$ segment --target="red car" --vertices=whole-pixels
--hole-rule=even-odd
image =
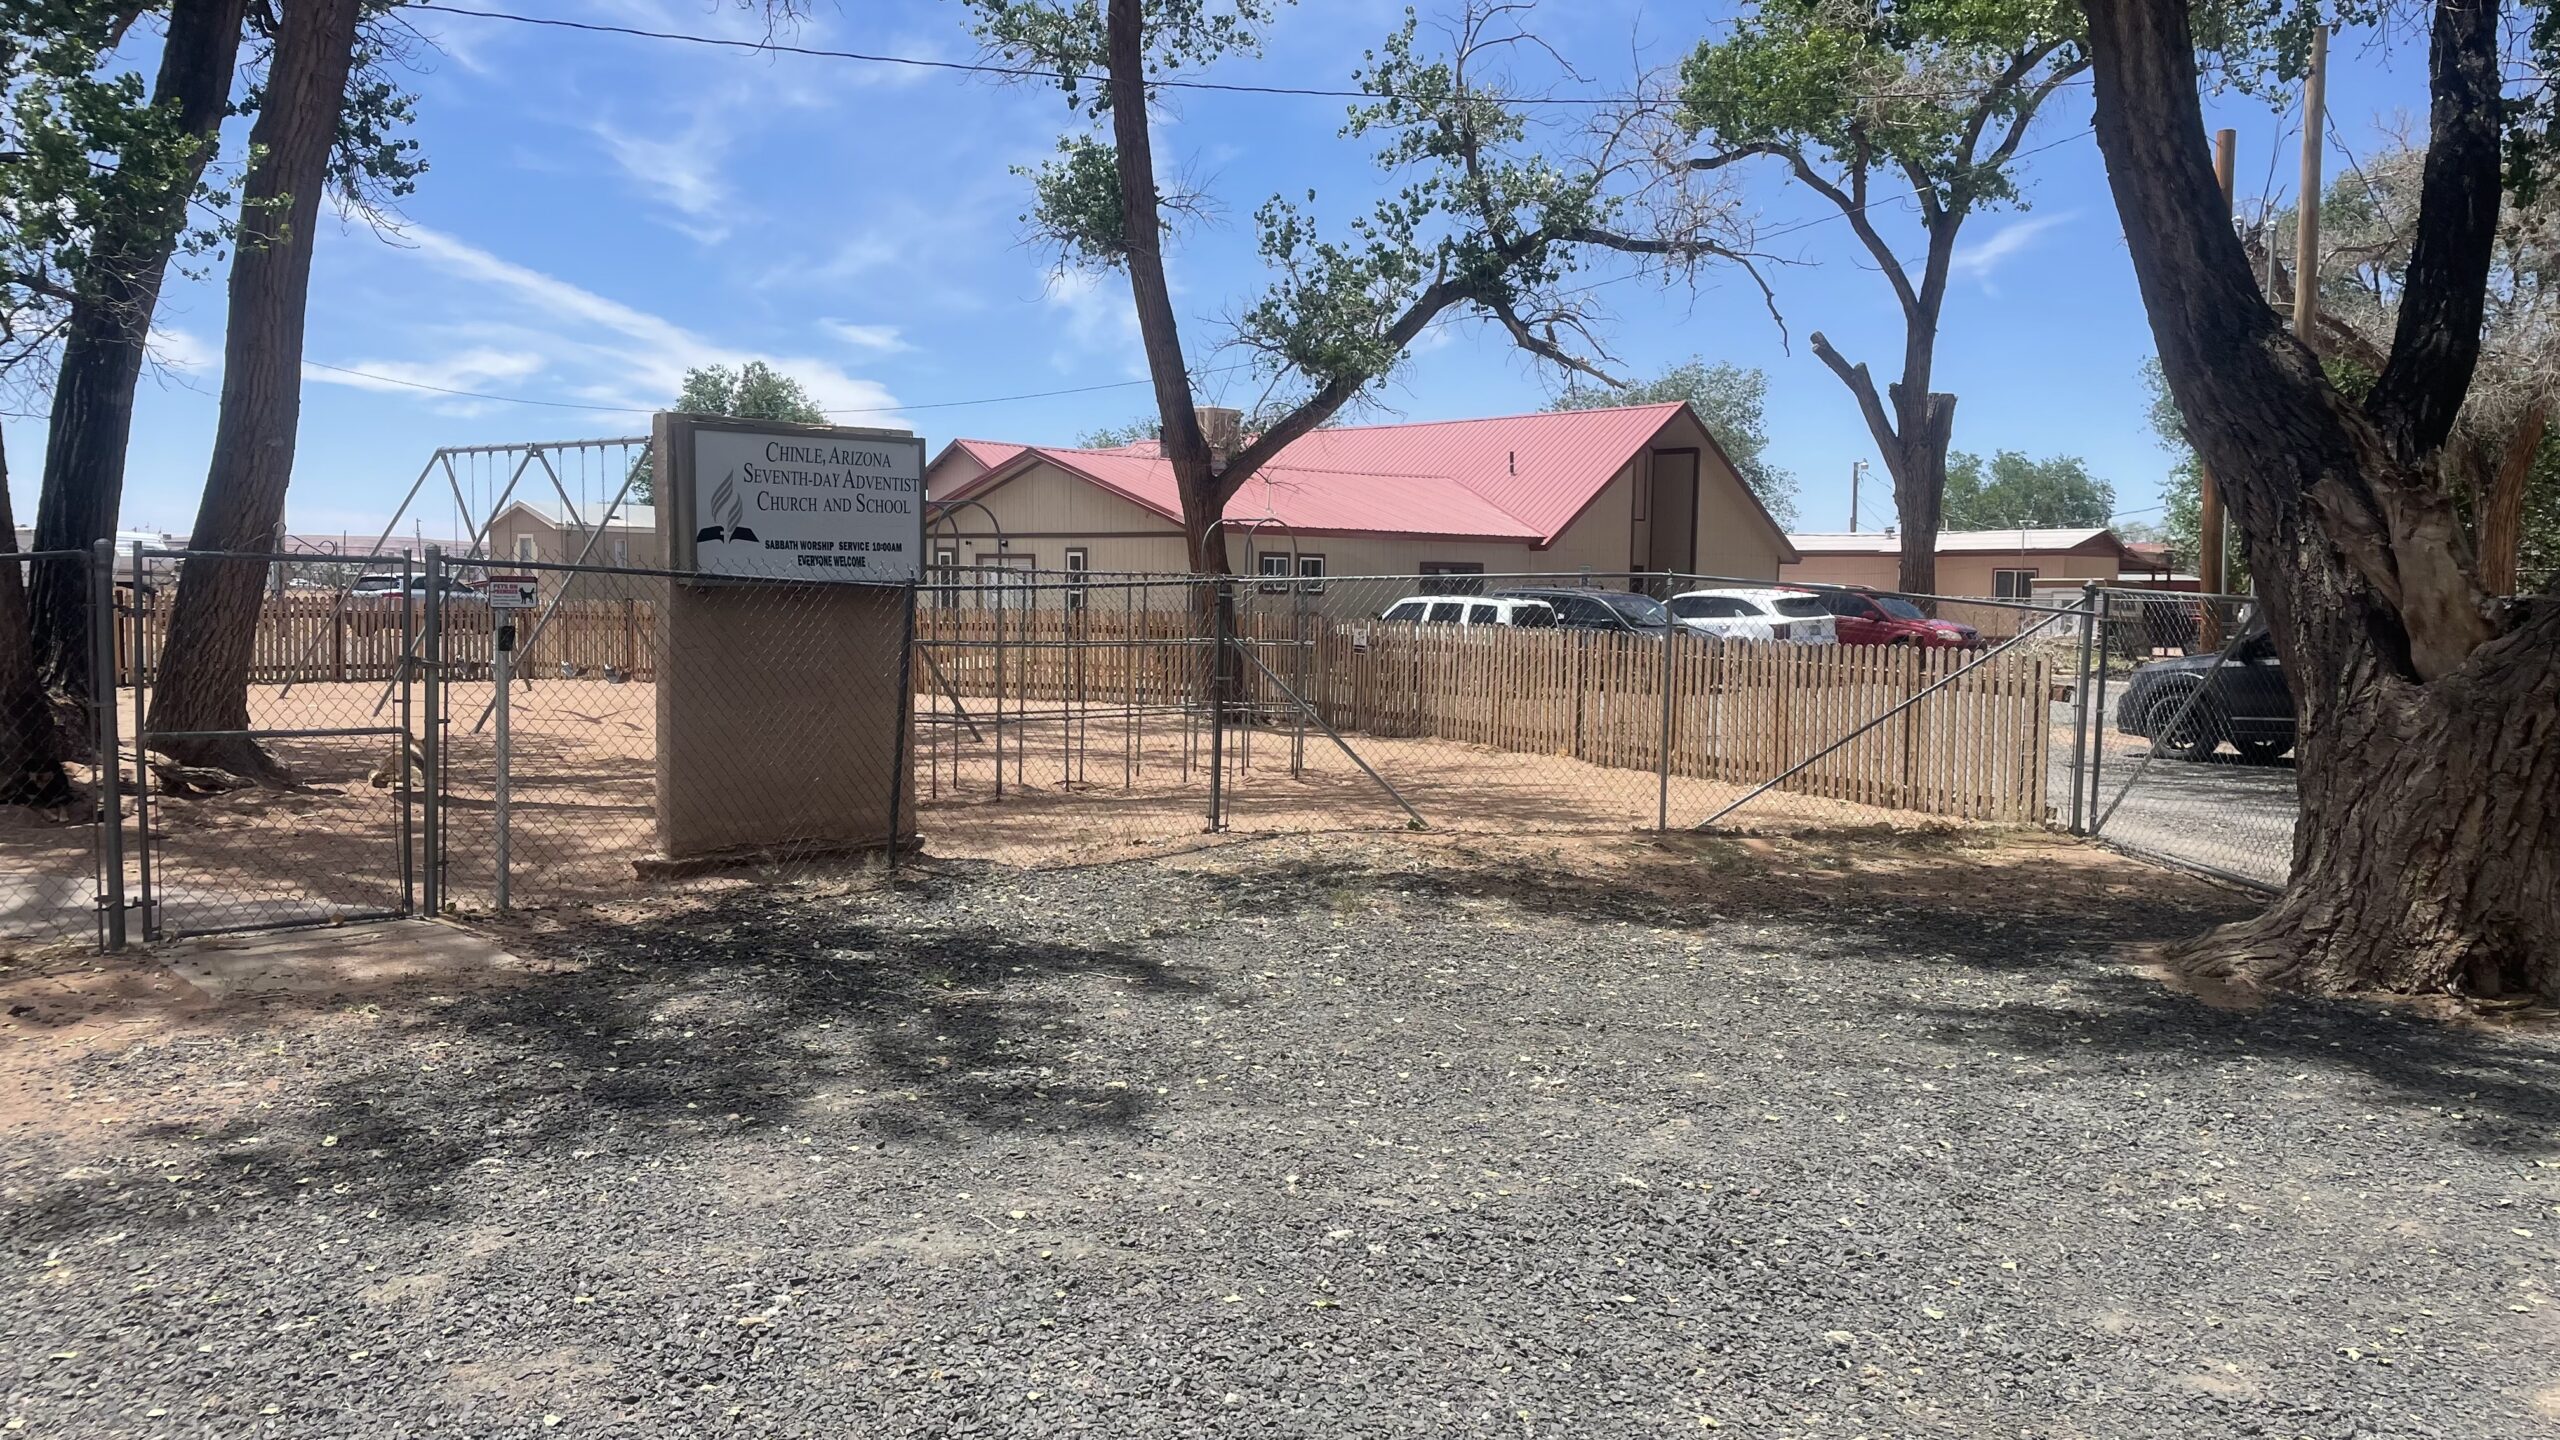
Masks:
[[[1968,625],[1929,618],[1907,600],[1866,590],[1823,591],[1820,597],[1826,609],[1836,617],[1837,642],[1844,645],[1914,645],[1926,648],[1974,648],[1982,644],[1978,630]]]

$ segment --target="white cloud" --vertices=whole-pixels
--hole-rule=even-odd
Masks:
[[[1053,351],[1052,363],[1064,373],[1085,369],[1096,352],[1118,357],[1127,375],[1141,379],[1148,374],[1135,310],[1124,284],[1115,277],[1085,269],[1061,269],[1050,272],[1043,301],[1059,318],[1058,332],[1066,342]]]
[[[426,395],[436,391],[474,391],[503,393],[541,373],[547,362],[542,354],[528,350],[509,350],[480,346],[424,362],[360,358],[343,364],[305,362],[303,380],[383,393]],[[454,395],[436,406],[444,413],[470,415],[486,413],[494,408],[491,403]]]
[[[1950,260],[1950,274],[1959,278],[1970,278],[1987,291],[1996,292],[1991,282],[1994,272],[2007,262],[2033,245],[2046,233],[2071,221],[2079,213],[2075,210],[2023,219],[2001,228],[1980,241],[1960,247]]]
[[[900,327],[892,325],[862,324],[832,319],[819,321],[821,326],[851,348],[881,353],[897,353],[912,350],[913,346],[903,339]]]
[[[156,325],[148,332],[147,353],[150,359],[168,369],[195,374],[219,370],[223,359],[220,347],[186,331]]]
[[[435,398],[398,381],[507,393],[520,392],[643,411],[672,401],[688,368],[762,360],[803,383],[825,409],[843,411],[865,423],[895,418],[895,397],[878,382],[852,375],[831,359],[743,348],[714,341],[670,320],[504,258],[434,229],[412,224],[405,233],[411,256],[466,284],[487,308],[447,319],[434,333],[467,343],[449,353],[424,360],[348,362],[346,367],[387,378],[375,381],[314,368],[310,379]],[[852,327],[896,339],[891,326]]]
[[[736,203],[725,181],[727,151],[733,137],[718,133],[717,123],[706,115],[674,134],[654,137],[621,130],[601,120],[590,127],[612,160],[651,197],[680,215],[675,227],[707,246],[725,239],[732,230],[727,217]]]

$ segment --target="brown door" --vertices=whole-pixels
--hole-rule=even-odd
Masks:
[[[1658,572],[1694,572],[1696,567],[1699,470],[1699,452],[1692,449],[1653,452],[1649,472],[1649,542],[1646,569]]]

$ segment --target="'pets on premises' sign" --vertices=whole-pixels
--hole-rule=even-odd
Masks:
[[[678,568],[740,579],[903,584],[920,576],[923,529],[925,442],[915,435],[884,431],[698,422],[691,430],[686,512],[675,531]]]

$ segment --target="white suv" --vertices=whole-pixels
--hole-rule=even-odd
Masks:
[[[1725,639],[1776,640],[1814,644],[1837,644],[1836,620],[1817,595],[1804,591],[1770,588],[1737,588],[1693,591],[1674,596],[1666,605],[1673,617],[1691,631]]]
[[[1465,596],[1414,596],[1397,601],[1381,614],[1380,619],[1387,622],[1510,626],[1524,628],[1553,628],[1558,624],[1553,608],[1543,600]]]

